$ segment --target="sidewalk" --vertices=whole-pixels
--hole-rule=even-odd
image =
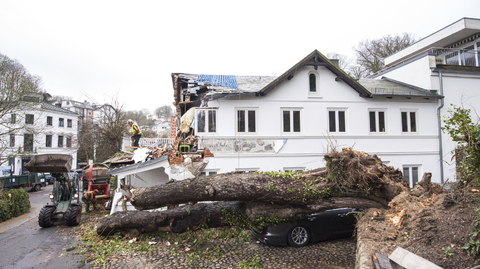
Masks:
[[[24,214],[20,216],[16,217],[0,223],[0,234],[4,233],[33,219],[38,217],[40,211],[43,206],[42,205],[32,204],[29,213]]]

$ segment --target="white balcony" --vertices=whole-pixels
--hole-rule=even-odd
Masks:
[[[432,50],[435,55],[435,60],[436,64],[453,65],[465,66],[469,66],[480,67],[480,54],[478,50],[470,49],[469,48],[465,49],[453,49],[439,48],[435,48]]]

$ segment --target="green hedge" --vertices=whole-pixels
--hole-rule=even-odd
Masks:
[[[22,189],[13,189],[6,192],[1,195],[0,200],[0,222],[4,221],[23,214],[28,213],[31,206],[29,199],[29,195],[27,191]]]

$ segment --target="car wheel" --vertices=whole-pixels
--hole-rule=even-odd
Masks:
[[[296,247],[299,247],[307,245],[310,241],[311,238],[310,233],[308,229],[302,226],[298,226],[296,227],[295,227],[291,230],[290,231],[288,235],[288,241],[289,245]]]

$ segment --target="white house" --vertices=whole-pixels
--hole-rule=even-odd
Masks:
[[[156,120],[154,125],[152,127],[152,131],[154,131],[159,136],[170,129],[172,125],[172,121],[174,118],[175,117],[170,117],[164,120]]]
[[[316,49],[279,77],[202,75],[177,73],[172,74],[177,114],[183,114],[192,107],[196,107],[194,132],[198,139],[198,149],[208,148],[213,154],[204,170],[205,174],[235,171],[273,171],[302,170],[324,167],[323,156],[331,146],[349,147],[372,154],[376,154],[387,164],[403,170],[412,187],[424,172],[433,172],[435,181],[440,181],[438,176],[440,170],[436,111],[442,97],[438,92],[390,79],[355,81]]]
[[[436,106],[436,112],[440,118],[444,118],[452,104],[472,110],[471,116],[474,122],[479,122],[480,110],[480,19],[468,18],[463,18],[422,39],[409,47],[390,56],[385,59],[385,70],[373,77],[377,79],[386,77],[426,89],[437,90],[439,94],[445,96]],[[439,172],[433,170],[435,180],[442,183],[448,180],[455,180],[455,162],[452,158],[451,152],[455,149],[455,144],[448,135],[441,132],[442,121],[436,121],[436,134],[439,138],[437,147],[438,155],[438,163],[442,166]]]
[[[11,120],[9,124],[13,127],[22,125],[26,127],[21,129],[16,133],[10,134],[2,140],[8,141],[8,146],[1,159],[5,159],[9,156],[15,155],[15,157],[8,160],[5,164],[13,165],[14,170],[14,174],[21,174],[27,170],[23,167],[34,155],[41,154],[67,154],[72,156],[72,168],[76,168],[77,152],[77,140],[78,114],[76,113],[45,102],[42,97],[31,98],[31,109],[27,111],[21,111],[21,115],[17,112],[10,115]]]

